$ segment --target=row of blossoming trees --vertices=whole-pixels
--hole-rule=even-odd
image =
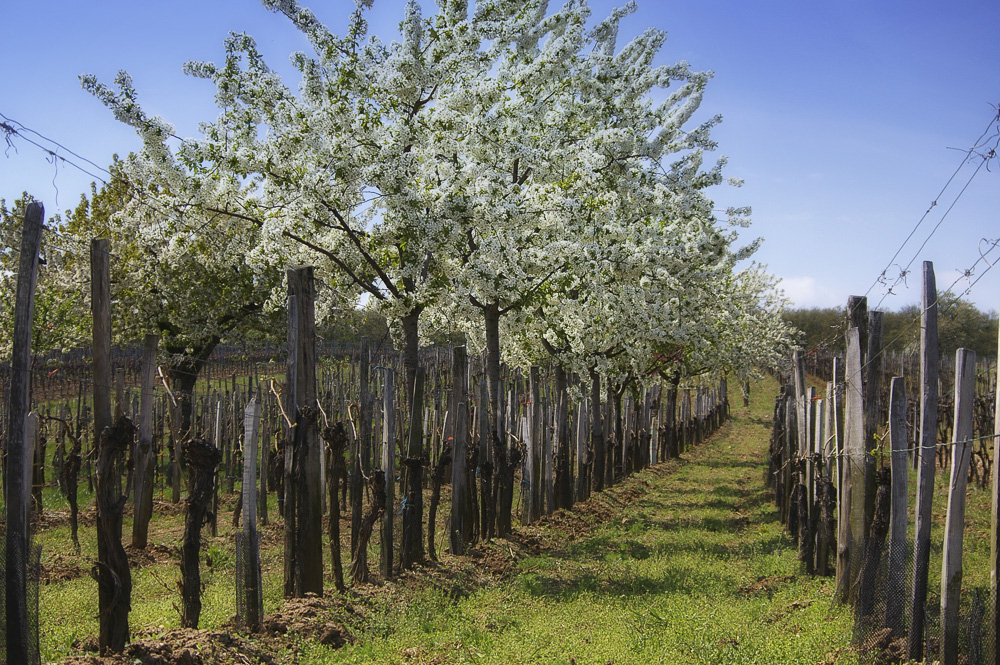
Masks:
[[[724,158],[706,166],[705,153],[716,148],[709,134],[719,117],[692,124],[710,75],[680,65],[656,65],[666,34],[652,28],[619,48],[618,26],[633,4],[594,24],[586,2],[572,2],[551,13],[545,1],[485,0],[471,8],[460,0],[439,0],[436,14],[425,18],[416,2],[407,3],[398,41],[387,44],[366,32],[367,2],[358,2],[343,36],[334,35],[310,12],[291,0],[263,0],[303,32],[314,51],[291,56],[302,77],[297,92],[269,67],[249,35],[231,34],[224,63],[187,63],[186,72],[214,83],[219,116],[201,126],[200,138],[177,139],[170,124],[145,112],[126,72],[110,86],[86,75],[82,84],[143,138],[143,149],[111,165],[113,177],[60,226],[60,250],[99,236],[111,238],[116,331],[124,340],[155,332],[170,361],[169,381],[183,405],[213,349],[223,340],[269,324],[285,309],[286,268],[312,264],[319,282],[316,316],[322,319],[364,301],[388,317],[402,352],[409,400],[418,375],[420,342],[433,332],[464,336],[485,358],[490,437],[503,461],[501,367],[551,363],[563,385],[569,376],[584,377],[596,402],[605,391],[667,378],[671,384],[712,369],[743,376],[785,357],[791,333],[779,316],[782,300],[774,279],[759,265],[737,266],[753,254],[757,243],[738,248],[735,226],[747,226],[747,209],[731,209],[718,220],[707,190],[723,183]],[[86,273],[85,254],[54,250],[41,283],[64,308],[79,300],[68,296]],[[600,490],[605,455],[599,409],[594,409],[591,442],[596,490]],[[179,416],[181,432],[191,423],[189,408]]]

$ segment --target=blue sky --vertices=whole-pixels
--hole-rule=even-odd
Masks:
[[[982,275],[966,298],[985,310],[1000,308],[1000,265],[983,274],[1000,256],[1000,246],[980,260],[983,239],[1000,239],[1000,161],[993,159],[973,175],[979,160],[963,164],[966,152],[986,129],[996,142],[996,106],[1000,101],[1000,51],[996,48],[1000,3],[995,0],[949,2],[856,0],[638,1],[638,11],[623,22],[623,39],[654,26],[669,32],[658,62],[689,61],[694,68],[714,71],[699,118],[721,113],[725,121],[712,133],[729,162],[726,174],[746,181],[742,189],[720,188],[713,194],[719,206],[752,205],[754,222],[742,237],[766,239],[756,258],[783,279],[782,286],[796,306],[843,306],[849,294],[868,294],[870,305],[892,310],[918,301],[920,261],[934,261],[939,286],[962,291]],[[188,59],[220,61],[228,31],[244,31],[254,36],[272,67],[293,77],[287,55],[309,46],[284,17],[273,14],[253,0],[176,0],[169,3],[37,1],[6,6],[0,49],[0,112],[100,165],[139,146],[138,138],[78,85],[79,74],[92,73],[109,83],[120,68],[131,72],[144,108],[173,122],[181,136],[196,135],[198,121],[215,118],[211,84],[184,76],[180,68]],[[0,196],[10,201],[26,189],[44,202],[49,215],[75,206],[93,179],[16,138],[0,159]],[[402,0],[375,0],[369,30],[389,40],[402,16]],[[338,33],[354,2],[308,3]],[[891,283],[907,265],[912,273],[890,293],[875,281],[901,248],[888,274]],[[595,17],[602,17],[619,2],[591,0]],[[936,198],[937,202],[907,244],[903,243]],[[917,250],[937,224],[941,224],[922,250]],[[976,264],[970,278],[961,275]]]

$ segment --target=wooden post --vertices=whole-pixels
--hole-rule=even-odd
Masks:
[[[794,396],[788,396],[785,401],[785,432],[781,471],[784,490],[781,517],[784,524],[788,526],[791,519],[793,507],[791,501],[794,488],[794,471],[797,461],[797,420]],[[793,536],[797,533],[793,529]]]
[[[942,636],[940,647],[940,659],[943,665],[958,665],[959,610],[962,573],[962,553],[968,471],[972,448],[973,424],[973,408],[975,397],[975,353],[967,349],[958,349],[956,353],[953,442],[951,473],[945,530],[941,582],[941,614]]]
[[[537,409],[537,404],[533,401],[534,389],[539,379],[539,371],[537,366],[532,366],[529,371],[529,384],[526,414],[522,419],[522,434],[525,447],[525,454],[521,487],[522,507],[522,518],[520,522],[524,525],[534,522],[536,509],[535,504],[537,493],[537,476],[536,471],[538,456],[538,444],[534,419],[534,415]]]
[[[396,450],[395,427],[395,404],[394,371],[390,368],[384,368],[383,402],[383,421],[381,467],[385,474],[386,509],[382,517],[381,532],[380,573],[383,579],[390,579],[393,575],[393,529],[395,513],[395,479],[396,475],[395,456]]]
[[[545,472],[543,434],[544,409],[541,398],[541,380],[538,366],[532,368],[529,377],[530,400],[529,413],[529,427],[532,432],[534,459],[534,468],[532,481],[532,510],[530,520],[533,523],[539,519],[543,513],[544,499],[544,482]]]
[[[937,297],[935,277],[932,263],[926,260],[923,264],[923,278],[921,332],[921,357],[920,361],[921,387],[918,484],[916,494],[915,533],[912,593],[910,607],[910,627],[908,635],[908,658],[917,661],[923,660],[925,604],[927,593],[935,465],[935,454],[937,439],[938,377],[939,360],[937,314]]]
[[[578,406],[575,431],[576,447],[576,481],[575,496],[577,501],[586,501],[587,475],[588,464],[587,455],[587,424],[589,417],[586,404],[586,400],[582,400]]]
[[[843,488],[844,445],[843,401],[844,379],[844,360],[836,356],[833,360],[833,389],[831,401],[831,419],[828,427],[829,435],[832,439],[832,448],[835,455],[835,481],[838,497],[841,493]]]
[[[549,399],[543,416],[544,420],[544,425],[542,429],[542,454],[545,515],[551,515],[555,509],[555,491],[553,465],[553,444],[552,425],[555,421],[553,400]]]
[[[125,458],[133,445],[134,433],[132,423],[123,417],[112,429],[111,412],[111,339],[110,284],[110,240],[94,239],[91,244],[91,284],[92,290],[94,411],[95,439],[98,443],[96,485],[98,548],[98,580],[100,619],[99,644],[102,652],[121,653],[129,637],[128,617],[131,595],[131,578],[126,554],[121,544],[123,497],[121,484]]]
[[[604,432],[604,424],[602,420],[601,388],[601,379],[595,368],[590,373],[591,384],[590,389],[591,440],[592,451],[591,468],[591,487],[594,492],[599,492],[603,490],[605,485],[605,468],[607,461]]]
[[[260,630],[263,617],[263,601],[261,567],[259,552],[259,543],[256,525],[256,470],[261,409],[260,403],[254,397],[244,411],[244,454],[242,488],[243,505],[242,530],[237,538],[237,583],[240,587],[237,593],[242,602],[238,602],[238,615],[243,627],[250,632],[256,632]]]
[[[865,550],[865,483],[864,466],[865,454],[860,331],[856,328],[850,328],[847,333],[846,384],[845,399],[845,421],[846,433],[844,446],[846,453],[844,468],[843,496],[841,501],[842,511],[840,515],[842,526],[838,540],[838,597],[842,600],[849,597],[853,604],[854,599],[852,590],[862,554]]]
[[[370,475],[370,439],[371,417],[370,388],[370,351],[368,338],[364,337],[362,341],[360,363],[360,387],[357,436],[352,447],[350,495],[351,495],[351,537],[352,567],[354,566],[353,559],[359,555],[366,556],[366,552],[361,552],[357,546],[363,515],[363,479]]]
[[[805,455],[809,448],[808,443],[809,436],[807,392],[805,358],[800,350],[795,350],[793,354],[793,369],[795,396],[795,409],[798,438],[796,443],[798,455]]]
[[[449,531],[450,539],[450,550],[453,555],[460,556],[464,554],[466,545],[471,539],[471,524],[466,523],[471,516],[466,513],[469,503],[467,479],[468,437],[468,419],[467,415],[468,393],[467,373],[468,363],[466,348],[462,346],[454,348],[452,372],[453,381],[452,400],[452,409],[455,414],[452,474],[452,501]]]
[[[423,475],[422,442],[422,411],[425,370],[422,366],[417,368],[412,392],[413,400],[411,404],[410,425],[408,436],[407,458],[403,461],[406,466],[406,492],[403,505],[403,520],[401,566],[405,571],[424,559],[423,536],[423,508],[422,497]]]
[[[886,624],[897,637],[903,634],[903,618],[905,586],[907,524],[908,459],[907,454],[908,443],[906,417],[906,394],[904,377],[894,377],[891,384],[890,398],[889,428],[891,451],[891,509],[888,575],[886,587]]]
[[[478,404],[479,426],[479,461],[480,491],[480,534],[484,540],[489,540],[493,534],[493,488],[492,481],[494,472],[493,447],[489,444],[490,438],[490,423],[488,415],[489,406],[489,398],[486,380],[481,380],[479,386],[479,400]]]
[[[44,208],[40,202],[32,202],[27,207],[22,234],[15,302],[10,379],[7,403],[7,425],[4,446],[7,457],[4,483],[6,510],[6,555],[5,578],[6,645],[8,662],[38,663],[39,659],[37,621],[35,630],[30,630],[27,603],[27,565],[29,553],[30,471],[34,451],[26,449],[27,420],[30,409],[29,398],[32,326],[40,244],[44,225]]]
[[[269,426],[270,420],[270,407],[266,411],[264,406],[272,403],[269,394],[261,392],[259,380],[257,386],[257,396],[261,400],[263,424],[259,458],[259,479],[258,508],[260,523],[266,526],[269,522],[268,507],[268,477],[270,469],[270,455],[271,431]]]
[[[883,368],[882,346],[883,338],[883,313],[878,311],[869,311],[868,316],[868,331],[867,352],[863,358],[862,375],[865,390],[863,407],[864,413],[864,447],[865,511],[864,532],[867,538],[873,521],[875,509],[876,475],[874,452],[878,444],[878,430],[881,411],[881,396]]]
[[[848,331],[846,366],[845,423],[846,430],[845,443],[848,468],[847,479],[851,486],[851,502],[849,516],[848,558],[852,591],[850,595],[853,603],[853,589],[867,542],[869,524],[869,482],[867,473],[869,453],[865,436],[864,425],[862,350],[859,329],[853,328]]]
[[[144,550],[148,540],[148,525],[152,515],[153,481],[152,418],[153,394],[156,366],[156,355],[159,338],[154,333],[144,337],[141,383],[141,393],[138,438],[134,455],[134,513],[132,537],[132,547]]]
[[[101,432],[112,424],[111,392],[112,388],[111,367],[111,341],[112,337],[110,305],[110,241],[106,239],[94,239],[91,243],[91,305],[93,320],[93,365],[94,442],[100,441]]]
[[[814,402],[814,408],[812,454],[815,461],[813,471],[810,475],[810,507],[812,511],[810,519],[816,544],[815,561],[815,570],[817,574],[823,576],[827,575],[829,552],[829,542],[825,525],[822,521],[823,512],[821,502],[823,490],[823,483],[828,477],[828,470],[824,453],[825,429],[825,423],[824,414],[826,409],[825,400],[820,399]]]
[[[284,588],[286,597],[301,597],[308,593],[323,595],[322,517],[319,474],[320,457],[317,418],[315,359],[315,289],[312,266],[288,269],[289,333],[286,390],[286,412],[294,420],[290,440],[286,443],[285,532],[285,571]]]

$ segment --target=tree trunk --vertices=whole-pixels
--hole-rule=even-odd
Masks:
[[[597,492],[602,491],[605,486],[606,452],[601,411],[601,383],[599,374],[592,368],[590,371],[591,385],[590,397],[591,401],[591,438],[594,457],[593,461],[592,478],[593,490]]]
[[[422,307],[414,307],[411,311],[400,319],[403,332],[403,358],[406,380],[406,396],[409,404],[413,406],[413,388],[419,362],[419,317],[423,309]]]

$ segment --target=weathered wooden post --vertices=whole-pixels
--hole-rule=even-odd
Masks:
[[[395,512],[395,482],[396,472],[395,457],[396,451],[395,428],[395,416],[394,371],[390,368],[384,368],[383,402],[383,423],[381,467],[385,474],[386,508],[382,518],[381,531],[380,573],[383,579],[390,579],[393,575],[393,556],[394,544],[393,532]]]
[[[576,447],[576,481],[575,496],[577,501],[584,501],[587,497],[587,473],[588,469],[587,450],[588,421],[589,417],[585,399],[578,406],[575,431]]]
[[[467,482],[468,428],[467,410],[468,398],[468,363],[466,347],[456,347],[453,352],[453,377],[452,408],[455,414],[454,439],[452,474],[452,500],[449,532],[451,553],[459,556],[464,554],[466,545],[471,541],[471,521],[475,516],[467,514],[469,503],[469,488]]]
[[[878,443],[878,430],[881,411],[881,392],[884,360],[882,355],[883,335],[883,313],[878,311],[869,311],[868,316],[868,335],[866,354],[863,358],[862,373],[865,393],[863,398],[864,422],[864,444],[865,512],[864,533],[868,535],[874,518],[876,485],[874,452]]]
[[[112,392],[111,343],[112,336],[110,304],[110,241],[106,239],[94,239],[91,243],[91,305],[93,321],[93,409],[95,441],[99,441],[102,431],[112,423],[111,390]]]
[[[790,528],[794,520],[792,498],[794,491],[794,471],[797,460],[797,444],[798,436],[796,431],[797,421],[794,396],[788,395],[785,401],[784,413],[785,417],[784,440],[782,459],[783,464],[781,468],[783,492],[783,503],[781,507],[781,520],[789,528],[794,538],[797,534],[797,529]]]
[[[542,430],[542,455],[544,495],[544,510],[546,515],[551,515],[555,509],[555,490],[553,460],[553,437],[552,433],[555,416],[555,409],[551,393],[546,399],[543,417],[544,423]]]
[[[855,584],[867,545],[870,522],[868,507],[874,500],[874,496],[869,497],[869,443],[865,435],[863,368],[863,357],[859,328],[852,328],[848,333],[846,364],[845,426],[846,430],[845,445],[848,467],[847,479],[851,487],[851,502],[849,516],[849,538],[848,549],[852,605],[855,601]]]
[[[285,564],[284,591],[286,597],[301,597],[308,593],[323,594],[322,518],[322,503],[320,498],[318,416],[315,367],[315,287],[312,266],[288,269],[288,351],[286,389],[286,411],[294,423],[286,444],[285,521]]]
[[[261,405],[255,397],[250,402],[244,411],[244,452],[242,490],[243,501],[242,530],[237,535],[236,545],[237,606],[237,616],[242,627],[252,633],[260,630],[263,617],[263,597],[261,567],[256,519],[256,471],[261,412]]]
[[[525,454],[521,487],[522,505],[522,511],[521,524],[531,524],[535,518],[535,504],[537,493],[537,476],[536,472],[538,456],[537,452],[538,448],[534,416],[537,410],[537,405],[533,400],[533,391],[539,380],[539,371],[537,366],[532,366],[529,371],[528,396],[526,414],[521,420],[521,433],[525,447]]]
[[[891,452],[891,508],[889,558],[886,589],[886,626],[890,628],[895,636],[903,635],[903,620],[906,562],[908,466],[907,452],[908,444],[906,416],[906,394],[904,377],[894,377],[891,384],[889,421]]]
[[[592,491],[601,492],[605,486],[607,458],[604,433],[604,424],[602,420],[601,385],[601,379],[595,368],[590,370],[590,413],[592,420],[591,425],[592,467],[591,465]]]
[[[797,439],[797,450],[800,455],[804,455],[809,448],[808,443],[810,433],[808,423],[808,402],[806,376],[805,358],[800,350],[794,350],[793,355],[793,380],[795,392],[795,409],[798,438]]]
[[[968,471],[972,448],[973,422],[973,405],[975,397],[975,353],[967,349],[958,349],[956,353],[953,439],[951,474],[945,530],[941,580],[941,615],[942,637],[940,645],[940,659],[943,665],[957,665],[959,628],[958,617],[962,576],[962,553]]]
[[[827,410],[826,400],[820,398],[815,404],[815,414],[813,426],[813,434],[812,453],[816,463],[814,471],[812,496],[813,515],[811,520],[816,540],[815,570],[818,575],[824,576],[828,574],[829,547],[830,543],[829,535],[824,518],[826,514],[823,503],[827,500],[829,476],[828,458],[825,451],[826,431],[826,423],[825,414]]]
[[[29,536],[29,520],[31,484],[30,475],[34,450],[26,450],[27,421],[30,408],[29,398],[32,326],[40,244],[44,225],[44,208],[40,202],[31,202],[26,210],[22,234],[15,302],[10,380],[7,404],[7,426],[4,444],[7,457],[4,482],[6,513],[5,603],[7,660],[11,663],[20,662],[34,664],[39,662],[37,621],[30,621],[27,599],[28,560],[32,548]]]
[[[925,604],[927,593],[935,465],[935,455],[937,439],[938,381],[939,362],[936,283],[932,263],[926,260],[923,264],[923,279],[921,327],[921,354],[920,365],[921,383],[920,430],[918,443],[919,461],[916,496],[915,531],[912,593],[910,605],[910,627],[908,635],[908,657],[912,660],[923,661]]]
[[[94,239],[91,244],[91,281],[93,329],[93,362],[95,439],[98,443],[95,487],[97,510],[98,555],[97,574],[100,616],[99,645],[102,652],[121,653],[129,637],[128,616],[131,598],[131,577],[127,557],[121,542],[125,493],[121,490],[126,458],[134,442],[134,425],[124,416],[111,426],[111,339],[110,284],[110,240]]]
[[[363,518],[363,480],[371,475],[370,446],[370,437],[372,413],[370,382],[370,350],[368,338],[362,338],[360,357],[360,387],[357,437],[351,450],[351,536],[352,570],[358,569],[362,578],[366,580],[368,575],[367,556],[367,546],[363,549],[358,547]],[[365,560],[359,561],[359,556]]]
[[[134,454],[134,513],[132,537],[132,546],[139,549],[145,549],[148,539],[148,526],[152,513],[154,459],[152,445],[152,425],[153,391],[156,367],[156,355],[159,338],[154,334],[145,335],[144,342],[141,381],[141,393],[138,438]]]
[[[407,452],[407,457],[404,461],[406,468],[406,494],[403,501],[402,548],[401,566],[405,571],[424,559],[422,518],[423,512],[422,496],[423,476],[422,439],[422,408],[425,371],[423,367],[418,367],[414,381]]]
[[[492,538],[494,532],[495,518],[493,495],[494,457],[494,450],[490,443],[489,397],[486,381],[481,379],[479,386],[479,399],[477,407],[477,411],[479,418],[479,459],[478,468],[480,480],[480,536],[485,540]]]

